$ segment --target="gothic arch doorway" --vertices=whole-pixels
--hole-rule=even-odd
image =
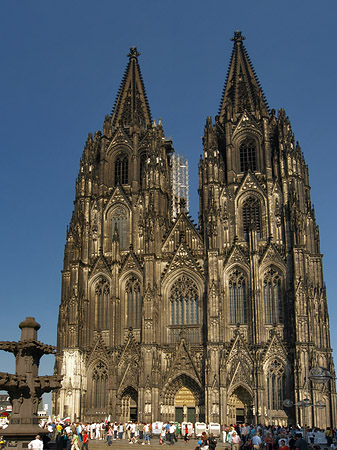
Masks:
[[[190,422],[195,423],[196,419],[196,403],[194,395],[192,391],[187,387],[183,385],[177,393],[175,397],[174,403],[175,409],[175,421],[180,423],[185,422]]]
[[[180,422],[187,421],[194,422],[202,420],[204,413],[202,390],[196,381],[185,373],[177,377],[169,384],[164,387],[162,395],[161,410],[161,420],[166,421],[175,421]]]
[[[228,398],[227,409],[227,415],[229,423],[252,423],[253,419],[253,399],[250,393],[245,387],[240,385],[234,389]]]
[[[124,391],[121,397],[121,422],[135,421],[139,420],[138,419],[138,394],[136,390],[132,387],[127,387]]]

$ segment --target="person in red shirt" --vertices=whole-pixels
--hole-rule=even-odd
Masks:
[[[82,450],[88,450],[88,444],[89,440],[88,433],[87,431],[84,432],[83,441]]]
[[[281,445],[279,446],[279,450],[290,450],[288,445],[285,444],[285,440],[282,439],[281,441]]]

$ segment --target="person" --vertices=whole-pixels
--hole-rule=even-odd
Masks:
[[[187,422],[184,427],[184,441],[185,443],[189,442],[189,435]]]
[[[266,450],[272,450],[273,446],[273,441],[274,443],[273,437],[271,432],[267,432],[267,433],[264,439],[265,445],[266,446]]]
[[[328,426],[325,433],[327,441],[327,445],[330,447],[332,443],[332,434],[330,426],[329,428]]]
[[[232,435],[232,442],[233,450],[239,450],[241,440],[240,437],[237,432],[233,430]]]
[[[296,440],[295,445],[295,449],[302,450],[308,450],[308,445],[306,441],[302,438],[302,434],[301,433],[297,433],[295,436]]]
[[[82,450],[88,450],[89,437],[88,434],[87,430],[84,431],[83,439]]]
[[[173,445],[175,442],[174,435],[175,437],[176,428],[175,424],[172,422],[170,426],[169,431],[170,445]]]
[[[30,450],[43,450],[43,443],[40,437],[40,435],[36,435],[34,441],[33,439],[30,443],[29,441],[28,448]]]
[[[56,449],[58,450],[62,450],[63,434],[61,432],[57,432],[56,439],[55,438],[56,445]]]
[[[71,450],[80,450],[79,447],[79,438],[77,434],[75,434],[77,433],[73,434],[72,439]]]
[[[279,450],[290,450],[288,445],[286,445],[285,439],[281,439],[280,442],[279,446]]]
[[[112,442],[113,430],[112,426],[109,426],[107,434],[107,442],[108,446],[111,446]]]
[[[164,445],[166,445],[166,441],[165,443],[166,437],[166,429],[163,425],[160,435],[160,437],[159,444]]]
[[[209,443],[209,450],[215,450],[216,444],[217,446],[217,441],[213,434],[214,433],[210,433],[208,441]]]
[[[262,441],[260,436],[259,433],[258,434],[254,434],[251,440],[253,447],[256,450],[260,449],[261,445],[262,445]]]

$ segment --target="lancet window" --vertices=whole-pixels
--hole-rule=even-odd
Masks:
[[[243,225],[243,229],[245,238],[248,239],[248,233],[250,229],[255,229],[259,238],[261,234],[261,207],[259,199],[253,196],[249,196],[249,197],[245,199],[242,205]]]
[[[92,387],[91,404],[92,408],[107,408],[108,388],[108,370],[106,365],[101,361],[99,361],[94,368],[92,372]]]
[[[104,330],[108,329],[108,312],[110,288],[109,283],[106,279],[102,278],[96,283],[95,288],[95,323],[97,329]]]
[[[265,324],[283,323],[282,293],[282,282],[280,274],[271,268],[266,273],[264,277],[264,283],[263,287],[264,291]]]
[[[127,155],[123,154],[121,154],[116,158],[115,163],[115,184],[119,183],[123,185],[124,184],[128,184],[128,159]]]
[[[238,270],[233,271],[229,278],[229,295],[230,317],[230,324],[247,324],[247,298],[246,279],[243,273]]]
[[[140,171],[139,169],[140,177],[140,186],[142,186],[144,177],[145,177],[145,170],[147,155],[146,153],[142,153],[140,157]]]
[[[257,169],[256,143],[254,139],[250,138],[245,138],[240,144],[240,166],[241,172],[245,172],[249,169],[252,171],[256,171]]]
[[[283,409],[283,403],[285,395],[285,379],[284,368],[282,364],[278,361],[274,360],[269,366],[267,374],[267,385],[268,405],[268,409],[274,410],[278,410]]]
[[[127,248],[127,213],[124,207],[118,207],[113,211],[112,216],[112,235],[114,235],[116,228],[118,232],[120,249],[123,250]]]
[[[199,323],[199,297],[197,285],[191,278],[185,275],[181,275],[174,283],[171,288],[170,293],[171,321],[171,325],[178,325],[183,324],[187,325]]]
[[[141,324],[142,312],[141,310],[142,306],[142,301],[140,281],[136,277],[131,277],[126,284],[127,306],[127,326],[134,328],[141,328]]]

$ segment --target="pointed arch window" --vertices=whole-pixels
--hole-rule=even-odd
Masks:
[[[119,240],[120,249],[124,251],[127,247],[127,212],[125,208],[121,207],[116,207],[118,208],[115,208],[112,214],[112,234],[114,235],[116,229],[117,229]]]
[[[247,324],[247,298],[246,279],[243,273],[236,269],[229,277],[229,294],[230,316],[230,324]]]
[[[254,139],[250,138],[246,138],[240,142],[240,172],[246,172],[249,168],[252,172],[257,170],[257,160],[256,143]]]
[[[264,291],[265,324],[283,323],[282,293],[282,282],[280,274],[271,268],[266,273],[264,277],[264,283],[263,287]]]
[[[147,155],[145,151],[144,153],[141,154],[140,159],[140,168],[139,172],[140,176],[140,186],[142,186],[144,177],[145,177],[145,171]]]
[[[255,229],[259,238],[261,235],[261,207],[259,199],[254,196],[250,196],[245,199],[242,205],[243,230],[245,239],[249,238],[248,237],[249,229]]]
[[[98,408],[107,409],[108,389],[108,370],[106,365],[100,360],[96,365],[92,371],[92,375],[91,380],[92,384],[91,401],[91,408]]]
[[[128,184],[128,156],[124,154],[119,154],[121,155],[118,155],[115,161],[115,184],[119,183],[123,185],[124,184]]]
[[[274,360],[268,367],[267,378],[267,387],[268,405],[268,409],[273,410],[278,410],[283,409],[283,403],[285,395],[285,379],[284,368],[282,364],[278,360]]]
[[[173,284],[170,291],[171,322],[171,325],[178,325],[182,324],[189,325],[199,323],[199,296],[196,283],[189,277],[185,275],[181,275]]]
[[[126,282],[127,304],[127,326],[134,328],[141,328],[141,324],[142,314],[141,310],[142,306],[142,301],[140,281],[136,277],[132,277]]]
[[[108,309],[110,292],[110,288],[109,283],[106,279],[102,278],[96,283],[95,288],[95,324],[97,329],[104,330],[108,330]]]

